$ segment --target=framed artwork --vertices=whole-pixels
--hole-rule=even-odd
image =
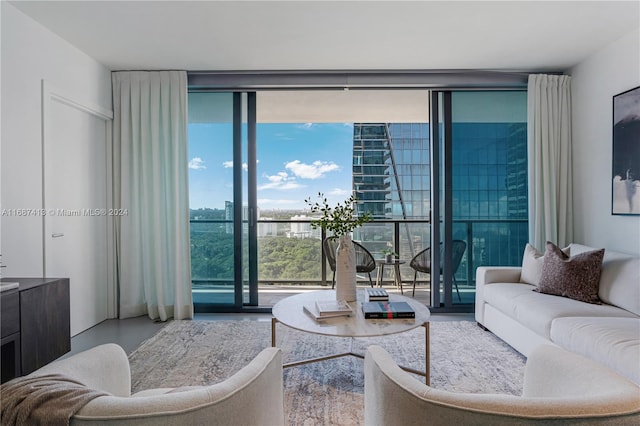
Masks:
[[[640,215],[640,86],[614,96],[613,101],[612,173],[612,215]]]

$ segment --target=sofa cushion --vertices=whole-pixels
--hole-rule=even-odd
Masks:
[[[542,272],[544,260],[544,253],[541,252],[529,243],[527,243],[523,255],[520,282],[537,286],[539,282]],[[570,254],[570,247],[567,247],[561,250],[568,255]]]
[[[625,254],[610,250],[606,250],[603,260],[602,270],[599,287],[599,298],[605,303],[618,306],[640,316],[640,257]],[[570,245],[571,249],[571,255],[593,250],[594,248],[574,243]]]
[[[586,303],[567,298],[534,292],[535,286],[518,283],[493,283],[484,286],[484,294],[485,302],[542,336],[550,340],[551,323],[555,318],[564,317],[613,317],[636,318],[637,316],[621,308],[605,304],[599,305]]]
[[[570,257],[551,242],[547,242],[542,272],[536,292],[566,297],[584,302],[601,304],[598,293],[604,249],[585,252]]]
[[[640,318],[602,318],[567,317],[555,319],[551,324],[551,340],[559,346],[599,362],[619,373],[640,385]]]

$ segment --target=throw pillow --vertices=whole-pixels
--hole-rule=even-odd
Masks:
[[[520,282],[537,286],[541,275],[544,258],[544,254],[528,243],[527,243],[524,251],[520,278]]]
[[[527,243],[524,251],[520,278],[520,282],[537,286],[540,280],[542,272],[544,260],[544,254],[528,243]],[[570,246],[563,248],[562,251],[569,256],[570,250]]]
[[[572,257],[569,256],[551,242],[547,242],[542,271],[538,287],[535,291],[542,293],[566,297],[584,302],[595,304],[601,304],[598,294],[604,249],[585,252]]]

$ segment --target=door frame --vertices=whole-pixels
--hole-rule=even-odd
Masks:
[[[112,131],[113,111],[87,101],[78,99],[53,85],[43,78],[41,85],[42,102],[41,119],[42,139],[41,144],[42,160],[42,212],[46,212],[46,196],[47,192],[46,171],[46,147],[53,140],[52,129],[52,113],[55,103],[62,104],[90,115],[104,121],[105,128],[106,176],[106,205],[108,209],[113,208],[112,195]],[[117,289],[115,283],[115,263],[114,224],[111,216],[106,215],[107,229],[106,235],[107,255],[107,278],[107,318],[117,318]],[[43,278],[47,276],[46,264],[48,240],[47,235],[52,231],[47,229],[46,214],[42,214],[42,263]]]

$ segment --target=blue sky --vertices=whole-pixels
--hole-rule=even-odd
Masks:
[[[321,124],[303,123],[299,124],[258,124],[257,130],[258,188],[258,206],[262,209],[301,209],[306,207],[303,200],[310,196],[315,198],[318,192],[324,192],[331,204],[344,200],[351,194],[352,182],[351,168],[353,140],[353,123],[325,123]],[[224,208],[224,202],[232,200],[233,189],[232,138],[231,124],[209,124],[189,124],[189,179],[191,208]],[[243,163],[243,174],[246,195],[246,163]]]

